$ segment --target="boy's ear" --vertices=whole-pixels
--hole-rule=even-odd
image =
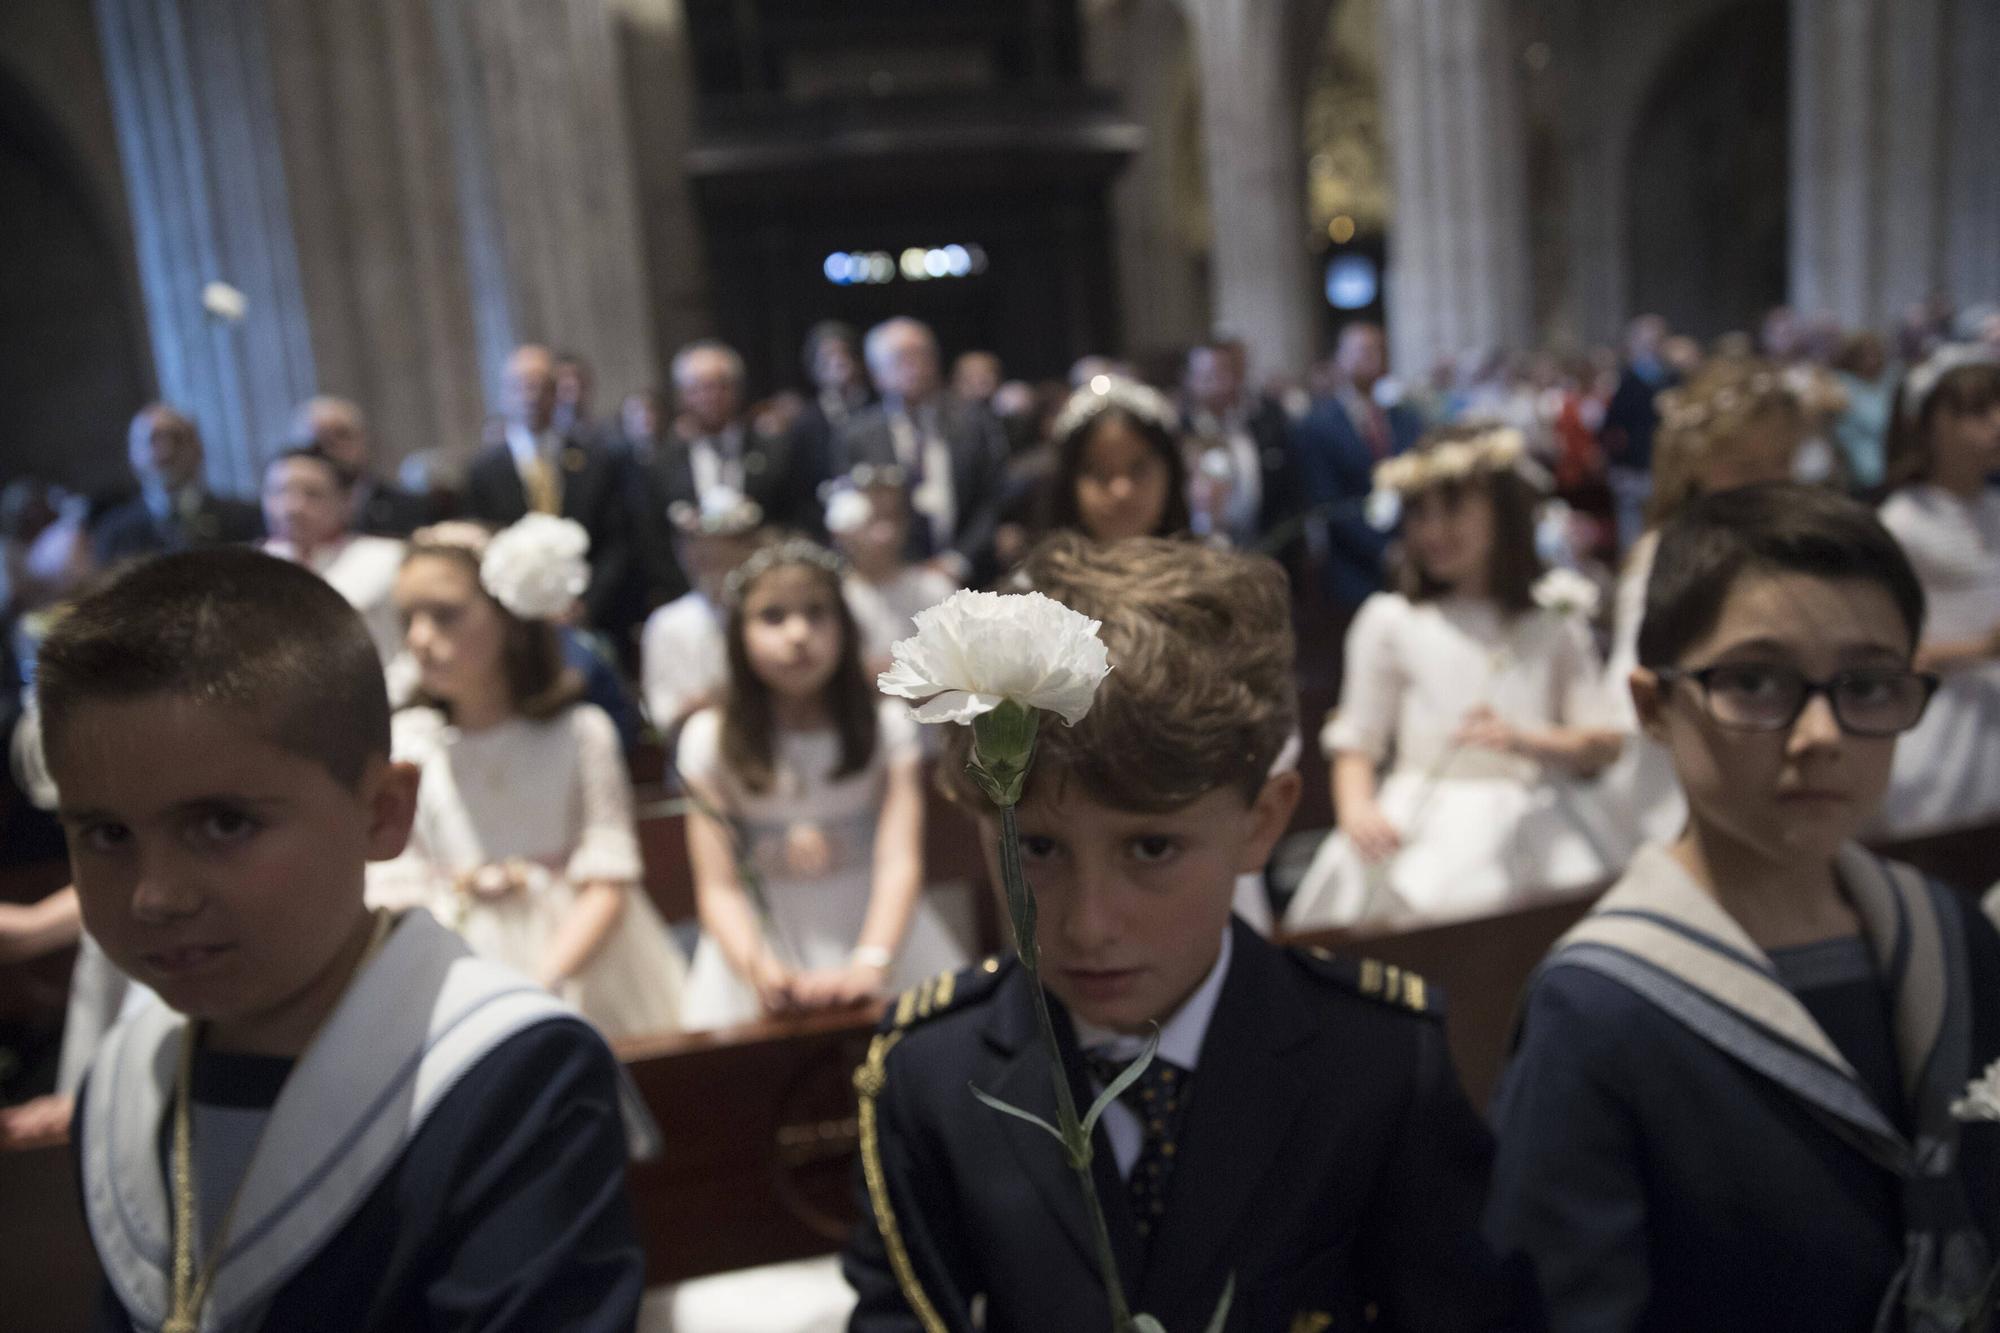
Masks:
[[[363,796],[369,808],[370,817],[367,856],[370,861],[386,861],[400,855],[405,847],[413,824],[421,769],[412,763],[377,760],[364,778]]]
[[[1296,769],[1276,774],[1268,778],[1251,803],[1250,814],[1252,821],[1251,836],[1246,840],[1237,870],[1239,874],[1261,873],[1265,868],[1276,844],[1288,828],[1302,791],[1302,780]]]
[[[1665,742],[1665,690],[1658,676],[1649,668],[1635,667],[1628,679],[1628,687],[1642,731],[1656,741]]]

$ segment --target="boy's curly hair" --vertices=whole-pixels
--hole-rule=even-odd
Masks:
[[[1294,643],[1287,578],[1276,561],[1183,540],[1138,538],[1103,545],[1064,532],[1040,543],[1021,565],[1017,591],[1036,590],[1099,622],[1112,666],[1088,715],[1075,728],[1045,718],[1026,795],[1059,791],[1072,779],[1100,803],[1133,811],[1162,812],[1179,808],[1219,787],[1232,787],[1254,800],[1276,756],[1297,726]],[[964,771],[971,743],[970,727],[947,726],[938,778],[948,797],[973,810],[985,802]]]

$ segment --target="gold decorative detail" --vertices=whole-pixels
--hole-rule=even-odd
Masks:
[[[886,1083],[886,1056],[901,1038],[900,1032],[878,1035],[872,1040],[866,1062],[855,1074],[855,1085],[860,1097],[858,1115],[864,1177],[877,1226],[899,1286],[924,1333],[946,1333],[946,1327],[918,1280],[896,1218],[880,1154],[876,1100]]]
[[[1421,976],[1412,973],[1405,976],[1404,1001],[1414,1010],[1423,1011],[1427,1009],[1426,983]]]
[[[1362,994],[1372,997],[1380,993],[1383,986],[1383,965],[1378,961],[1371,959],[1363,959],[1360,965],[1358,985]]]
[[[946,971],[938,978],[935,1005],[937,1011],[942,1012],[949,1008],[955,995],[955,971]]]
[[[999,970],[1000,964],[999,957],[995,956],[986,959],[981,966],[981,970],[985,973],[990,975],[995,973]]]
[[[1317,1311],[1298,1312],[1290,1326],[1289,1333],[1322,1333],[1332,1325],[1333,1319],[1329,1313]]]

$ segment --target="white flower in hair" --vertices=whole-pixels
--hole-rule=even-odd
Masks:
[[[1599,607],[1601,594],[1597,585],[1584,575],[1572,569],[1557,567],[1547,571],[1532,585],[1531,594],[1536,605],[1559,614],[1587,619],[1594,617]]]
[[[548,620],[564,614],[589,585],[589,569],[585,558],[590,544],[587,532],[577,521],[534,512],[494,535],[488,543],[480,567],[481,582],[487,592],[513,615],[528,620]]]
[[[866,495],[851,487],[842,487],[834,492],[827,502],[825,514],[825,524],[828,532],[837,535],[848,535],[859,531],[873,520],[873,505]]]
[[[1020,594],[962,591],[915,616],[918,635],[892,645],[892,667],[877,679],[882,693],[920,702],[914,714],[919,722],[967,724],[1011,701],[1025,709],[1053,712],[1073,726],[1089,712],[1097,688],[1110,669],[1106,647],[1097,634],[1101,624],[1036,591]]]
[[[1968,1083],[1964,1097],[1953,1102],[1949,1108],[1952,1118],[1961,1121],[2000,1121],[2000,1061],[1996,1061],[1985,1070],[1983,1074]]]

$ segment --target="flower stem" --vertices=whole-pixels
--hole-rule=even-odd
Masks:
[[[1040,1036],[1049,1058],[1057,1110],[1057,1121],[1071,1169],[1077,1174],[1091,1226],[1101,1275],[1112,1313],[1112,1333],[1129,1333],[1134,1327],[1091,1167],[1093,1149],[1079,1118],[1042,982],[1035,933],[1035,902],[1021,862],[1015,809],[1010,805],[1001,806],[1001,867],[1010,913],[1014,917],[1018,955],[1029,974]]]

